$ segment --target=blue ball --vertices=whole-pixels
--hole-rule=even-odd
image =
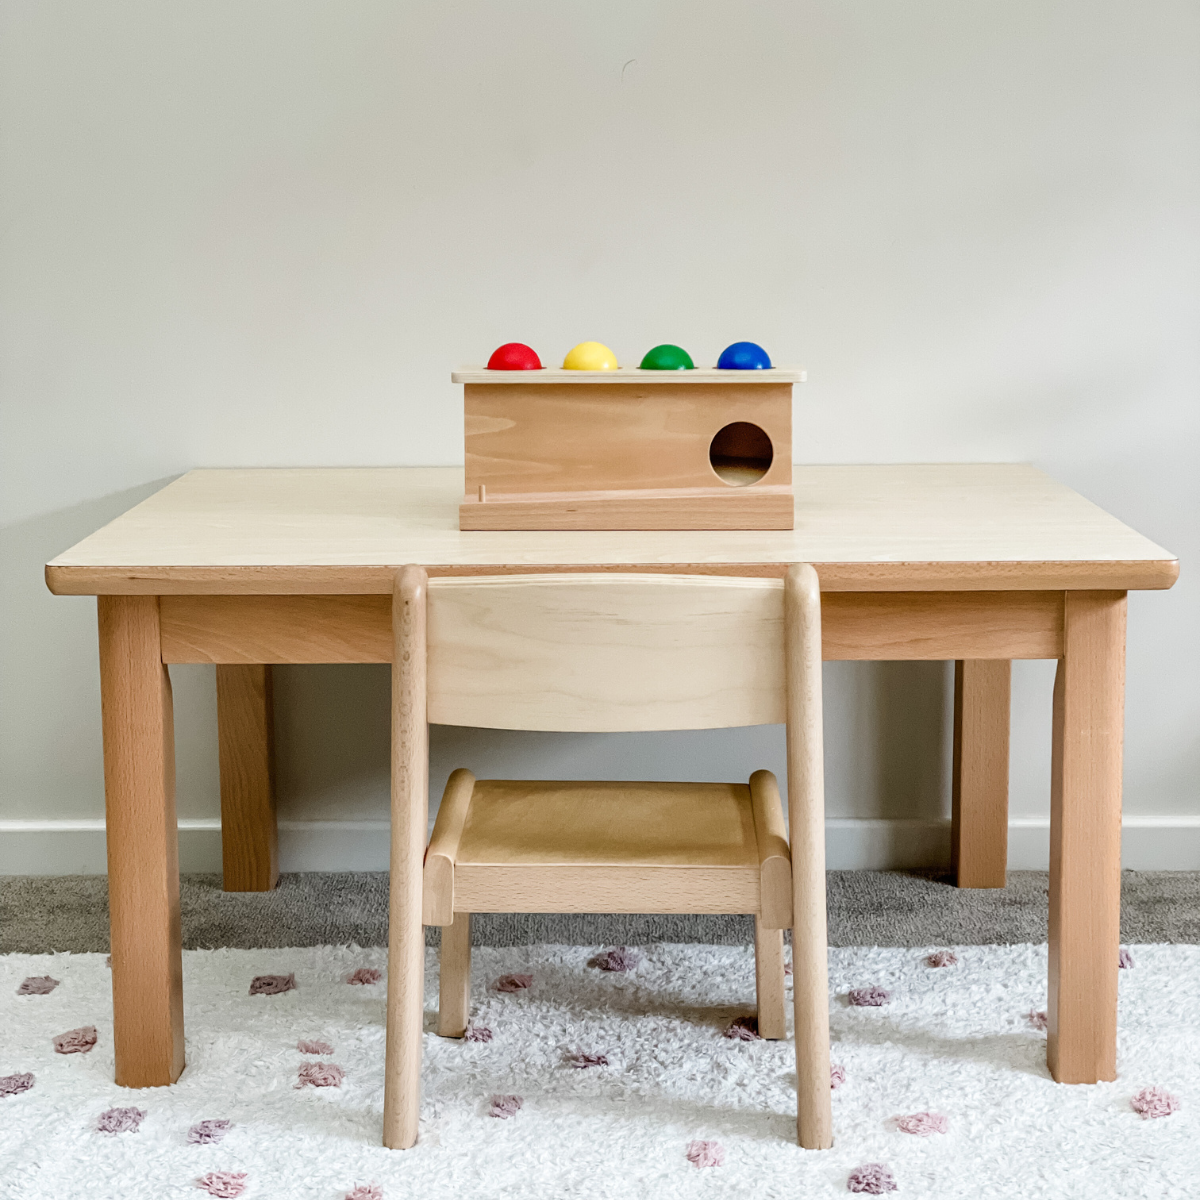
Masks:
[[[732,343],[721,354],[717,364],[718,368],[723,369],[743,370],[770,369],[772,364],[768,354],[761,346],[749,341]]]

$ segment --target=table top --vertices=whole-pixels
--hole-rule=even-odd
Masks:
[[[457,510],[463,495],[463,468],[330,468],[202,469],[189,472],[47,564],[47,585],[56,594],[362,594],[390,592],[395,568],[406,563],[424,564],[434,574],[492,574],[507,570],[640,568],[776,576],[789,561],[813,562],[827,591],[1146,589],[1171,587],[1179,571],[1176,557],[1032,466],[1012,464],[925,464],[795,466],[796,527],[790,531],[460,532]]]

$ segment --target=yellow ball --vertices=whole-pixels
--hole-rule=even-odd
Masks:
[[[618,363],[615,355],[609,348],[598,342],[585,342],[577,345],[568,353],[563,363],[563,370],[605,371],[618,369]]]

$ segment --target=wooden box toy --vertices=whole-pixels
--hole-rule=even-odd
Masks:
[[[788,367],[759,370],[718,369],[500,370],[465,366],[451,375],[464,389],[466,494],[459,510],[461,530],[643,530],[792,529],[794,520],[792,481],[792,387],[804,374]]]

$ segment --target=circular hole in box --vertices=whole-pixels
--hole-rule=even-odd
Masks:
[[[710,445],[709,458],[713,470],[722,481],[731,486],[748,486],[762,479],[773,462],[773,446],[766,432],[757,425],[747,422],[735,422],[725,426],[717,432]]]

